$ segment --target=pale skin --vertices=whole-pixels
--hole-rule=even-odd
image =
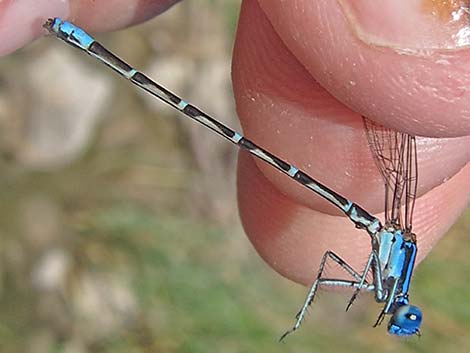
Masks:
[[[379,48],[358,38],[345,21],[336,1],[318,0],[313,7],[311,0],[297,0],[290,2],[266,0],[244,0],[233,56],[233,80],[237,109],[245,135],[267,149],[299,167],[320,181],[379,216],[383,208],[383,192],[379,175],[368,150],[361,118],[362,114],[377,122],[414,135],[428,137],[419,143],[420,178],[414,224],[419,246],[418,261],[422,260],[470,203],[470,117],[470,66],[460,64],[470,62],[470,51],[466,49],[446,53],[447,65],[436,65],[440,53],[420,57],[405,55],[389,48]],[[274,269],[290,279],[310,285],[324,251],[331,249],[358,269],[364,264],[370,248],[368,235],[355,229],[336,209],[264,164],[242,152],[238,166],[238,186],[240,214],[246,232],[260,254]],[[0,2],[0,55],[6,55],[45,34],[41,26],[44,18],[58,16],[72,21],[91,32],[109,31],[142,22],[159,14],[177,1],[115,0],[111,1],[11,0]],[[13,27],[16,21],[21,21],[24,31]]]

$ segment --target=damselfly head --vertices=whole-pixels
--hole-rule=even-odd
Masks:
[[[388,332],[393,335],[402,336],[419,335],[419,329],[422,322],[423,315],[421,311],[418,307],[410,305],[403,305],[397,309],[391,318],[388,325]]]

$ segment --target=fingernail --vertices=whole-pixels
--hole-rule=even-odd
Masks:
[[[67,18],[70,11],[70,7],[69,0],[7,0],[5,1],[0,1],[0,55],[5,55],[12,52],[45,33],[42,25],[49,17],[58,17]]]
[[[360,39],[369,44],[407,50],[420,49],[458,49],[470,46],[470,1],[465,0],[338,0],[342,7],[354,31]]]

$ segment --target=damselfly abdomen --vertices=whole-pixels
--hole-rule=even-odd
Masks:
[[[365,267],[359,273],[333,252],[328,251],[324,254],[317,276],[299,313],[294,327],[285,333],[281,338],[299,328],[307,310],[314,298],[319,286],[330,286],[349,287],[354,289],[354,293],[349,302],[348,307],[353,303],[360,291],[374,292],[377,303],[383,303],[383,308],[376,322],[378,326],[387,314],[391,316],[387,329],[391,334],[402,336],[418,334],[422,318],[420,309],[409,304],[408,293],[417,251],[416,238],[412,231],[412,218],[417,186],[417,166],[415,137],[393,131],[376,125],[365,118],[365,126],[372,152],[385,183],[385,221],[383,225],[377,218],[356,204],[325,186],[294,166],[274,155],[184,100],[135,69],[109,51],[84,31],[69,22],[56,18],[47,21],[44,27],[63,41],[82,50],[105,64],[134,84],[181,112],[187,117],[194,120],[287,175],[294,180],[327,200],[341,210],[358,228],[367,231],[371,240],[371,251]],[[351,276],[350,280],[326,278],[322,275],[327,259],[336,262]],[[367,277],[370,272],[374,280],[368,282]]]

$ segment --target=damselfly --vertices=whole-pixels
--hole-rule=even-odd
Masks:
[[[391,316],[388,325],[388,333],[400,336],[419,335],[423,312],[417,307],[409,304],[409,287],[417,251],[416,236],[412,232],[412,218],[417,186],[417,168],[416,145],[414,136],[396,132],[377,125],[364,118],[365,126],[371,150],[385,183],[385,223],[354,203],[325,186],[294,166],[279,158],[184,100],[136,70],[102,46],[83,30],[71,23],[57,18],[47,20],[43,27],[65,42],[82,50],[102,62],[139,87],[181,112],[187,117],[194,120],[287,175],[294,180],[324,198],[337,207],[354,223],[357,228],[365,230],[371,238],[371,251],[366,265],[361,272],[356,271],[337,255],[331,251],[327,251],[323,256],[317,276],[300,311],[297,315],[295,325],[281,336],[281,340],[300,327],[308,308],[314,299],[319,286],[342,287],[354,288],[354,292],[348,304],[349,309],[360,291],[374,292],[377,303],[383,303],[383,308],[374,326],[380,325],[387,314]],[[327,260],[335,262],[351,276],[350,280],[323,277],[323,271]],[[368,278],[368,273],[372,273],[372,282]]]

